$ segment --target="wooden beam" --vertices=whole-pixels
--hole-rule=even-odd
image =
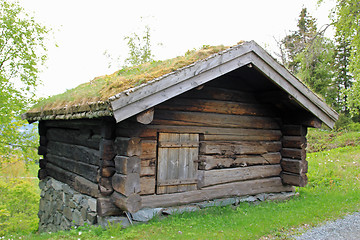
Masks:
[[[279,123],[274,118],[264,117],[250,116],[232,115],[212,113],[194,112],[169,111],[165,110],[159,110],[155,112],[153,123],[157,125],[170,125],[193,126],[199,126],[218,127],[218,126],[234,128],[243,128],[266,129],[280,129]]]
[[[281,150],[281,154],[283,158],[297,159],[301,160],[305,160],[306,158],[306,152],[305,148],[300,149],[290,148],[284,148]]]
[[[120,209],[124,211],[128,211],[128,212],[132,213],[136,212],[141,209],[141,204],[142,198],[137,194],[133,194],[127,197],[115,191],[111,196],[111,199],[114,204]]]
[[[305,160],[301,160],[284,158],[281,161],[281,166],[283,170],[283,171],[291,173],[300,174],[307,173],[308,169],[308,162]]]
[[[116,154],[114,148],[114,142],[113,140],[101,139],[100,144],[100,158],[103,160],[108,161],[113,160]]]
[[[198,169],[207,170],[218,168],[241,167],[257,165],[274,164],[280,164],[281,156],[279,152],[275,153],[268,153],[260,155],[235,155],[231,156],[217,155],[201,155],[199,158],[200,164]]]
[[[115,168],[117,173],[126,175],[131,173],[135,173],[140,174],[141,165],[141,161],[139,157],[135,156],[131,157],[120,156],[116,156],[114,160],[115,164]]]
[[[47,157],[48,162],[47,167],[48,168],[49,163],[51,163],[60,167],[70,172],[75,173],[95,183],[97,183],[97,177],[98,167],[93,165],[88,164],[76,161],[63,157],[57,156],[52,154],[48,154]]]
[[[124,211],[120,209],[113,203],[112,199],[108,198],[103,198],[97,198],[97,214],[102,217],[107,216],[118,216],[122,214],[123,212]]]
[[[204,171],[203,182],[199,186],[202,188],[214,185],[222,184],[232,182],[249,180],[270,177],[279,176],[281,171],[282,171],[281,167],[278,163],[277,165],[252,166],[248,167],[238,168],[233,168],[214,170],[208,171]]]
[[[217,154],[226,155],[249,154],[264,154],[270,152],[277,152],[281,150],[281,145],[282,145],[280,141],[268,142],[253,142],[249,141],[249,142],[244,141],[222,142],[218,142],[212,141],[214,142],[200,142],[200,154]]]
[[[261,179],[238,182],[230,183],[209,187],[205,189],[178,193],[158,195],[153,195],[141,196],[142,202],[142,208],[146,208],[167,207],[181,205],[220,198],[223,198],[237,196],[252,195],[260,193],[269,193],[280,192],[293,191],[293,188],[282,184],[280,177],[275,177],[271,178]]]
[[[70,144],[74,144],[83,146],[99,150],[99,145],[101,137],[100,135],[93,135],[90,137],[81,133],[80,130],[69,129],[53,128],[49,128],[47,131],[46,137],[51,141],[60,142]]]
[[[129,196],[132,194],[136,194],[140,192],[140,177],[138,173],[130,173],[126,175],[116,173],[112,178],[112,186],[114,190],[121,194],[125,196]]]
[[[136,121],[138,122],[146,125],[151,123],[153,121],[154,115],[154,108],[149,108],[151,109],[148,109],[140,113],[136,116]]]
[[[60,156],[89,164],[95,165],[98,166],[100,165],[100,156],[99,151],[94,149],[82,146],[71,144],[59,142],[51,141],[49,141],[47,147],[49,154],[57,155]]]
[[[304,187],[307,185],[308,179],[305,173],[299,174],[290,173],[286,172],[282,172],[281,175],[280,175],[283,182],[285,184],[302,187]]]
[[[176,111],[204,112],[211,113],[217,113],[235,115],[262,116],[275,116],[275,111],[271,109],[271,106],[263,104],[245,103],[215,100],[197,99],[175,98],[176,99],[171,99],[155,107],[157,109]]]
[[[136,137],[132,138],[118,137],[115,140],[114,144],[115,152],[118,154],[116,155],[126,156],[130,156],[128,157],[135,156],[140,156],[142,152],[141,149],[141,139]]]
[[[303,136],[283,136],[283,140],[282,140],[284,149],[285,148],[294,148],[305,149],[307,144],[305,143],[307,142],[305,137]]]

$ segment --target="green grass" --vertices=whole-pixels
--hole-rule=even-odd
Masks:
[[[360,145],[360,128],[359,130],[360,123],[354,130],[333,131],[324,129],[313,129],[309,128],[307,136],[308,143],[307,150],[308,153],[329,150],[341,147],[350,146],[355,146]]]
[[[123,229],[115,225],[105,231],[99,227],[83,227],[69,231],[47,234],[20,234],[6,235],[10,238],[35,239],[113,239],[149,239],[251,239],[270,238],[287,239],[289,235],[326,221],[338,218],[352,212],[360,210],[360,146],[348,146],[343,148],[339,148],[326,151],[308,154],[307,159],[309,163],[309,184],[304,188],[298,188],[299,196],[284,202],[264,202],[256,205],[243,203],[235,207],[214,207],[204,210],[167,217],[163,219],[156,219],[147,224],[139,225]]]

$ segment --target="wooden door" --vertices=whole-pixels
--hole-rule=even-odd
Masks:
[[[171,193],[188,191],[197,189],[197,173],[198,163],[197,165],[199,146],[199,134],[189,134],[167,133],[159,133],[158,144],[157,186],[157,194]]]

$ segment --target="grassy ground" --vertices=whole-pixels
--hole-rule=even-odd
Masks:
[[[326,151],[310,153],[307,157],[309,164],[309,184],[304,188],[296,189],[301,195],[288,201],[276,203],[272,202],[264,202],[257,205],[244,203],[234,207],[215,207],[197,212],[186,213],[161,219],[156,219],[147,224],[134,226],[123,230],[117,226],[113,226],[105,231],[99,227],[84,227],[65,232],[61,232],[49,234],[16,234],[6,235],[5,239],[11,238],[16,239],[20,238],[25,239],[155,239],[283,239],[288,239],[290,235],[316,225],[324,221],[338,218],[352,212],[360,210],[360,146],[346,146]],[[309,139],[309,144],[313,143]]]

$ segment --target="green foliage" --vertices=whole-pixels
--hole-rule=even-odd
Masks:
[[[45,37],[48,33],[47,29],[39,24],[31,17],[16,3],[0,0],[0,29],[1,33],[0,38],[0,98],[0,155],[2,159],[1,163],[5,159],[9,160],[14,152],[24,153],[23,158],[29,158],[28,153],[34,152],[36,146],[32,140],[36,140],[22,129],[27,123],[21,120],[20,116],[30,104],[34,95],[34,88],[39,84],[38,75],[40,68],[46,58],[46,48],[44,44]]]
[[[127,36],[123,39],[127,41],[127,45],[129,49],[129,54],[128,58],[125,59],[125,64],[128,66],[134,66],[142,64],[148,62],[153,61],[153,57],[151,46],[151,41],[150,28],[147,24],[145,27],[145,32],[144,30],[143,36],[139,36],[137,33],[133,32],[130,36]]]
[[[336,29],[336,35],[346,41],[347,46],[349,54],[348,68],[353,76],[355,80],[354,85],[350,88],[345,90],[345,94],[347,95],[348,99],[347,104],[353,114],[357,114],[360,107],[360,82],[360,54],[359,50],[360,46],[360,2],[357,0],[336,0],[337,4],[334,10],[334,13],[332,17],[333,23]]]
[[[36,178],[30,178],[35,175],[35,174],[26,169],[24,163],[14,161],[5,165],[0,173],[0,236],[16,233],[26,234],[37,231],[38,227],[38,219],[37,214],[39,207],[39,188],[37,187],[38,181]]]
[[[337,93],[338,88],[334,85],[334,58],[335,54],[334,49],[334,43],[329,39],[325,38],[322,34],[318,32],[316,24],[316,19],[309,15],[307,9],[303,8],[299,16],[298,25],[298,29],[294,31],[281,40],[280,47],[282,54],[282,59],[286,67],[288,67],[292,73],[298,77],[311,89],[323,97],[330,105],[335,105],[336,101]]]

